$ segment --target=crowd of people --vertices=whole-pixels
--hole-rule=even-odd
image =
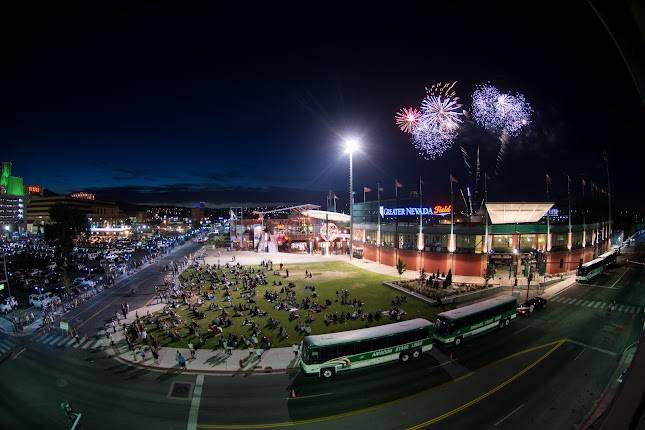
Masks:
[[[327,325],[344,323],[357,320],[362,321],[365,327],[387,318],[398,322],[407,314],[400,306],[408,302],[405,296],[396,296],[390,309],[366,312],[366,303],[358,296],[346,289],[337,290],[334,296],[322,298],[315,285],[307,284],[303,290],[298,290],[295,283],[288,278],[287,270],[281,262],[275,269],[272,261],[264,260],[257,266],[243,266],[232,260],[222,265],[216,264],[181,263],[179,267],[188,269],[170,283],[158,290],[158,301],[165,304],[163,310],[149,319],[143,319],[144,323],[173,341],[183,341],[200,347],[211,338],[218,337],[214,346],[230,354],[233,349],[270,349],[273,341],[285,341],[294,329],[300,336],[311,334],[314,321],[319,318]],[[313,272],[307,269],[303,275],[306,280],[313,279]],[[276,318],[276,312],[285,313],[288,318]],[[205,330],[198,321],[208,319]],[[226,330],[234,326],[243,328],[241,335],[239,330]],[[266,310],[268,305],[273,309],[270,316]],[[274,274],[274,280],[270,281],[267,274]],[[176,269],[169,267],[175,273]]]

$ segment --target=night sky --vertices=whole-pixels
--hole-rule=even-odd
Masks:
[[[402,107],[419,104],[427,84],[455,80],[466,109],[475,86],[489,81],[501,89],[523,92],[534,109],[533,123],[527,132],[511,141],[500,174],[489,183],[490,200],[544,200],[544,173],[551,173],[555,194],[566,192],[566,174],[571,175],[573,188],[580,188],[581,177],[605,187],[602,150],[609,152],[614,192],[618,205],[644,205],[633,190],[641,184],[645,137],[643,107],[628,71],[608,34],[586,3],[580,0],[571,8],[534,2],[520,7],[474,8],[460,2],[452,9],[431,9],[373,17],[361,12],[353,16],[252,16],[215,10],[161,11],[52,10],[16,15],[10,36],[11,48],[6,57],[9,74],[3,81],[0,158],[13,161],[14,174],[59,193],[92,189],[102,199],[145,203],[188,204],[202,200],[213,206],[239,202],[275,202],[322,203],[328,189],[347,199],[348,162],[339,145],[343,135],[361,136],[363,150],[354,161],[357,200],[362,200],[362,187],[383,183],[385,197],[393,195],[395,177],[406,186],[402,193],[410,193],[421,174],[426,184],[425,194],[438,201],[447,199],[449,170],[466,186],[467,181],[460,145],[473,157],[479,143],[483,170],[492,171],[499,142],[495,136],[467,123],[452,149],[436,161],[424,161],[393,122],[393,114]]]

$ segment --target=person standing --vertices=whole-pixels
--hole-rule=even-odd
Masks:
[[[196,352],[193,344],[192,343],[188,343],[188,346],[191,358],[193,361],[195,358],[195,356]]]
[[[178,351],[178,363],[180,368],[185,370],[186,368],[186,360],[184,356]]]

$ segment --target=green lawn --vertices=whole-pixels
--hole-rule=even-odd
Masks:
[[[303,323],[308,311],[300,310],[300,320],[288,321],[288,311],[274,309],[274,305],[264,298],[264,291],[269,290],[279,292],[282,287],[273,285],[273,280],[282,281],[283,287],[290,281],[296,284],[295,290],[298,303],[307,296],[311,296],[312,292],[304,289],[304,285],[314,285],[318,295],[317,302],[323,304],[327,298],[334,302],[322,312],[314,314],[316,318],[314,322],[309,324],[312,334],[318,334],[355,329],[365,327],[366,322],[359,320],[350,320],[340,323],[325,325],[324,315],[336,312],[350,313],[355,309],[336,301],[336,290],[348,289],[350,293],[349,300],[356,298],[364,303],[363,312],[373,313],[390,310],[394,298],[403,294],[382,284],[383,282],[397,279],[364,270],[344,262],[321,262],[323,263],[285,265],[280,276],[274,276],[272,272],[268,272],[268,284],[257,287],[256,305],[267,312],[267,316],[254,318],[261,328],[263,334],[269,337],[273,347],[292,345],[301,341],[304,336],[295,330],[299,324]],[[184,347],[191,341],[201,348],[215,348],[220,337],[209,334],[207,330],[208,325],[221,311],[208,311],[209,300],[200,309],[206,312],[206,318],[197,321],[205,344],[200,346],[196,344],[196,338],[190,335],[187,327],[194,319],[186,306],[179,307],[177,311],[184,321],[178,328],[182,339],[174,342],[160,330],[156,330],[152,324],[148,325],[148,331],[158,339],[161,346]],[[440,310],[411,297],[407,297],[407,302],[399,305],[407,314],[403,319],[424,318],[432,320]],[[201,286],[202,292],[213,288],[213,278],[205,270],[189,268],[180,275],[195,292]],[[223,334],[249,335],[249,326],[242,326],[245,317],[249,317],[247,312],[243,312],[243,317],[234,317],[232,326],[224,329]],[[279,320],[281,325],[288,330],[289,337],[285,339],[278,339],[278,328],[272,330],[266,327],[269,316]],[[217,302],[233,316],[233,310],[226,308],[221,287],[219,284],[214,292]],[[374,321],[370,326],[393,322],[385,314],[379,321]],[[232,292],[234,306],[242,301],[239,291]],[[313,277],[305,280],[305,270],[313,271]],[[285,278],[285,269],[289,269],[289,278]],[[275,264],[274,271],[279,268]]]

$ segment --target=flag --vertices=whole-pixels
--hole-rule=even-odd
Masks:
[[[549,174],[547,173],[545,177],[546,182],[550,184],[551,182],[551,178]]]
[[[368,187],[364,186],[363,189],[364,193],[372,192],[372,189]]]
[[[398,188],[402,188],[403,186],[404,185],[397,180],[399,179],[395,179],[395,187]]]
[[[451,173],[450,175],[450,181],[451,183],[455,182],[453,183],[457,183],[459,182]]]

